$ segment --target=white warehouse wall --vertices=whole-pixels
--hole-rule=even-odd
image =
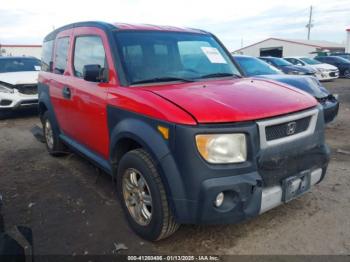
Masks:
[[[309,53],[316,51],[316,47],[308,46],[300,44],[292,43],[284,41],[282,41],[274,39],[269,39],[267,40],[239,50],[238,52],[243,54],[246,55],[254,56],[256,57],[260,55],[260,48],[262,48],[283,47],[283,56],[303,56],[314,57],[315,55]]]
[[[1,48],[1,55],[4,56],[31,56],[35,57],[39,59],[41,58],[41,53],[42,47],[40,46],[18,46],[2,45]]]

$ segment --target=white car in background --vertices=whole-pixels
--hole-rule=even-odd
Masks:
[[[16,109],[37,106],[38,102],[38,92],[37,87],[38,77],[38,73],[41,67],[40,60],[32,57],[0,57],[0,115]]]
[[[332,65],[324,63],[321,62],[311,58],[305,57],[299,56],[301,57],[284,57],[284,59],[295,65],[312,67],[313,68],[317,70],[316,76],[319,81],[333,80],[339,77],[339,72],[338,68]]]

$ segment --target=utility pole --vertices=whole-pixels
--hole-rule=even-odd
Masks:
[[[309,21],[307,25],[306,26],[306,27],[308,30],[307,40],[310,40],[310,36],[311,28],[313,27],[312,20],[312,14],[313,8],[314,7],[310,6],[309,19]]]

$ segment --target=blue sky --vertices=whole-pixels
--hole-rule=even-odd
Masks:
[[[241,47],[241,40],[246,45],[271,37],[305,39],[307,34],[306,26],[308,19],[309,8],[312,4],[314,8],[313,25],[310,39],[331,41],[341,43],[345,41],[345,29],[350,27],[350,0],[296,0],[287,2],[278,0],[247,0],[241,1],[219,0],[215,1],[209,0],[174,0],[170,1],[164,0],[100,0],[94,3],[84,0],[62,0],[53,2],[42,0],[23,1],[19,0],[2,0],[0,7],[0,44],[40,44],[43,37],[53,29],[68,23],[87,20],[100,20],[110,22],[143,23],[195,27],[210,31],[218,36],[227,47],[232,51]]]

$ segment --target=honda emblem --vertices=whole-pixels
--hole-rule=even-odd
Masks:
[[[293,135],[295,133],[296,129],[296,122],[291,122],[287,124],[286,134],[289,136],[289,135]]]

